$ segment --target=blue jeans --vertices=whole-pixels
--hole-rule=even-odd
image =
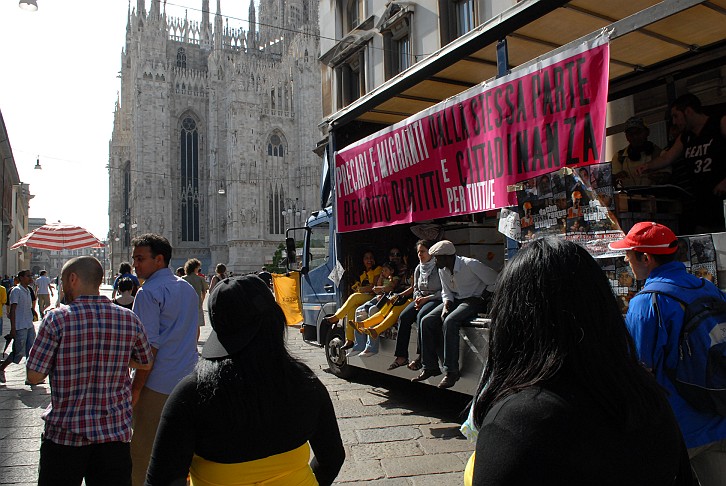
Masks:
[[[374,353],[378,352],[379,348],[379,343],[378,338],[374,339],[367,335],[354,331],[354,341],[355,343],[352,349],[354,351],[360,351],[367,350]],[[378,303],[380,297],[376,296],[356,309],[356,318],[363,309],[366,313],[366,317],[368,317],[368,313],[372,307]]]
[[[379,348],[379,338],[373,339],[369,336],[355,331],[354,334],[354,341],[355,343],[352,350],[357,351],[361,351],[366,350],[374,353],[378,352]]]
[[[421,322],[422,332],[421,350],[422,354],[422,364],[424,369],[438,369],[438,359],[443,353],[443,372],[459,373],[459,330],[462,324],[466,323],[478,314],[486,310],[487,301],[480,298],[470,298],[461,300],[456,299],[445,319],[442,320],[441,314],[444,308],[443,302],[426,315]]]
[[[16,335],[13,341],[12,350],[8,358],[15,364],[19,364],[23,357],[27,358],[34,342],[36,335],[34,325],[26,329],[16,329]]]
[[[417,351],[420,355],[421,340],[421,331],[422,327],[421,322],[424,317],[441,303],[441,300],[433,300],[426,302],[418,311],[415,307],[415,302],[411,302],[401,314],[399,318],[399,323],[395,354],[396,357],[409,358],[408,352],[412,325],[415,321],[417,325]]]

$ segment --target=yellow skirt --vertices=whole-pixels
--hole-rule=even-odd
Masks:
[[[231,464],[224,464],[206,460],[196,455],[193,457],[190,472],[192,486],[250,486],[254,485],[277,486],[317,486],[318,483],[309,465],[310,455],[310,448],[307,442],[296,449],[257,460]]]
[[[473,452],[468,461],[465,468],[464,473],[464,486],[472,486],[473,482],[473,476],[475,461],[475,452]]]

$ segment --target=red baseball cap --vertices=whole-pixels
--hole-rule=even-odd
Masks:
[[[673,254],[678,250],[677,237],[669,228],[660,224],[653,222],[640,222],[633,226],[624,239],[609,244],[609,248],[615,250],[634,250],[645,253],[656,254]]]

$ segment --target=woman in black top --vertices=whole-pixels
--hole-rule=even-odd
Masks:
[[[170,396],[164,408],[155,441],[146,480],[147,485],[185,485],[189,472],[194,484],[248,484],[285,485],[332,484],[342,466],[345,454],[331,400],[324,386],[309,368],[292,357],[285,347],[286,320],[265,282],[251,275],[220,280],[208,298],[209,317],[214,330],[207,340],[195,371],[180,382]],[[314,454],[311,462],[308,443]]]
[[[133,281],[129,277],[125,277],[118,280],[118,288],[120,295],[112,300],[113,303],[122,307],[129,309],[133,308],[134,297],[132,294],[134,287]]]
[[[519,252],[502,273],[494,296],[491,313],[492,321],[488,360],[475,399],[473,414],[478,433],[473,472],[473,484],[490,486],[520,484],[657,485],[692,484],[693,480],[682,436],[662,390],[648,371],[638,363],[634,346],[605,275],[591,256],[580,246],[553,237],[533,242]]]

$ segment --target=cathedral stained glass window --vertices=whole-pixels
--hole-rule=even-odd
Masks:
[[[181,212],[181,241],[199,241],[200,227],[199,168],[198,160],[199,150],[199,136],[196,122],[190,117],[183,118],[180,134],[180,170]]]

